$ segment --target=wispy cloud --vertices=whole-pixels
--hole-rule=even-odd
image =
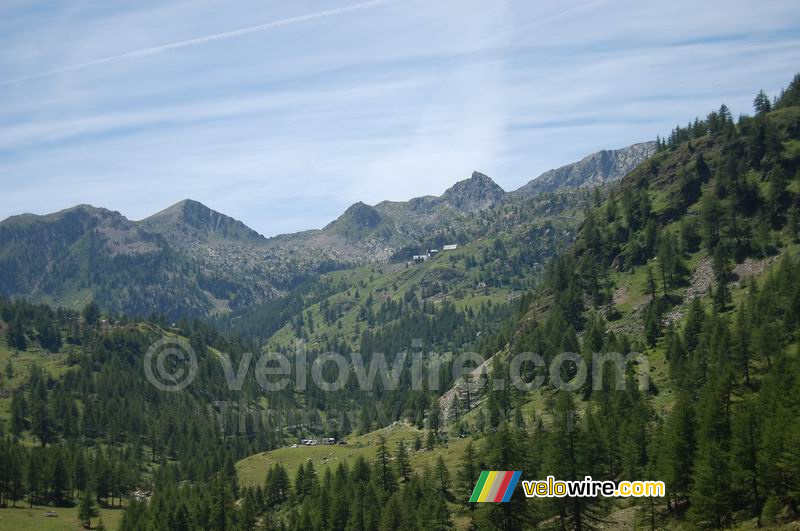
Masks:
[[[655,4],[633,0],[567,0],[559,3],[470,0],[406,0],[341,4],[349,0],[303,0],[299,2],[200,0],[140,0],[130,5],[87,0],[77,12],[27,10],[25,2],[0,5],[0,58],[0,79],[29,81],[0,86],[0,218],[26,211],[42,213],[86,202],[118,210],[137,220],[189,196],[235,217],[267,235],[322,226],[355,201],[375,202],[439,193],[477,168],[510,190],[543,171],[573,161],[597,149],[618,147],[652,138],[725,102],[736,112],[748,112],[755,93],[762,88],[774,95],[794,74],[800,61],[800,4],[791,0],[775,0],[767,9],[748,0],[712,0],[700,10],[689,0]]]
[[[283,19],[238,29],[146,48],[49,70],[42,72],[0,82],[0,86],[5,86],[17,84],[27,81],[123,60],[148,56],[210,43],[274,29],[313,21],[377,7],[397,0],[371,0],[366,2],[335,8]]]

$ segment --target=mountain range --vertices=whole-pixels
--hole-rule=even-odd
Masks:
[[[107,315],[91,304],[78,313],[0,296],[0,429],[0,501],[5,528],[23,528],[38,518],[88,529],[101,501],[104,521],[120,529],[473,529],[590,528],[711,529],[798,528],[798,509],[800,412],[800,73],[779,97],[755,96],[755,115],[734,119],[725,105],[657,142],[656,152],[613,186],[583,187],[578,179],[528,198],[506,193],[479,173],[440,196],[372,206],[358,203],[321,230],[268,239],[194,201],[184,201],[143,221],[131,221],[114,212],[84,205],[46,216],[18,215],[0,224],[0,285],[23,290],[81,290],[105,306],[170,295],[176,311],[188,312],[205,297],[232,311],[212,320]],[[488,471],[517,470],[522,477],[595,478],[645,477],[660,488],[641,501],[604,496],[529,498],[518,487],[504,503],[470,503]],[[350,252],[354,261],[304,282],[255,307],[245,299],[260,296],[244,279],[272,275],[265,285],[278,292],[304,257],[321,270],[333,244],[362,248],[366,240],[385,246],[412,241],[385,260]],[[288,356],[280,371],[252,370],[252,351]],[[403,250],[425,249],[444,241],[460,244],[418,260],[403,260]],[[352,362],[325,367],[332,353],[351,354]]]
[[[83,204],[48,215],[21,214],[0,222],[0,295],[19,296],[75,308],[93,300],[109,311],[146,315],[155,309],[173,318],[186,315],[205,316],[244,309],[278,297],[311,276],[330,270],[372,262],[379,263],[407,257],[436,239],[463,243],[477,236],[497,207],[520,201],[542,200],[546,194],[562,189],[583,188],[617,180],[654,152],[655,145],[652,141],[617,150],[598,152],[568,166],[549,171],[514,192],[507,193],[489,177],[477,171],[469,178],[454,184],[440,196],[423,196],[401,202],[383,201],[373,206],[357,202],[324,228],[266,238],[235,219],[188,198],[141,221],[131,221],[118,212]]]

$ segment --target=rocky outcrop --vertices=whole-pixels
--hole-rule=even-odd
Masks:
[[[490,178],[482,173],[475,171],[470,178],[457,183],[443,193],[439,200],[463,213],[469,213],[487,209],[497,205],[506,199],[506,192]]]
[[[654,153],[656,148],[656,142],[645,142],[635,144],[621,149],[613,150],[603,150],[590,155],[577,162],[555,169],[549,170],[512,193],[513,196],[524,197],[531,197],[542,193],[546,193],[565,188],[580,188],[593,186],[619,180]]]

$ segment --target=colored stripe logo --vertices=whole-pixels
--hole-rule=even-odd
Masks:
[[[481,474],[470,498],[469,502],[508,502],[512,495],[515,487],[519,480],[521,473],[520,471],[483,471]]]

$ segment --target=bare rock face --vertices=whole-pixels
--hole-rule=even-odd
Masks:
[[[656,149],[656,142],[646,142],[635,144],[618,150],[603,150],[590,155],[579,161],[556,169],[549,170],[511,194],[521,197],[531,197],[538,194],[552,192],[558,189],[588,187],[619,180],[654,153]]]
[[[506,199],[506,192],[490,178],[482,173],[475,171],[470,178],[457,183],[443,193],[439,200],[461,212],[468,213],[483,210],[497,205]]]

